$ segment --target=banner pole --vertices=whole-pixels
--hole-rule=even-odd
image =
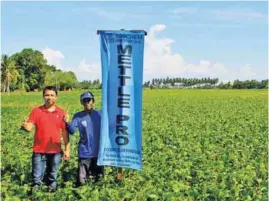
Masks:
[[[120,168],[122,167],[118,168],[117,177],[116,177],[118,181],[122,181],[123,179],[122,168]]]

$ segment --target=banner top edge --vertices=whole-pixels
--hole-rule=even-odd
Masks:
[[[134,32],[144,32],[145,35],[147,35],[147,32],[143,30],[129,30],[122,29],[118,30],[97,30],[97,32],[98,36],[101,32],[120,32],[121,31],[132,32],[136,33]]]

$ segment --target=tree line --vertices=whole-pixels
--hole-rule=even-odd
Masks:
[[[4,54],[1,58],[1,92],[8,92],[17,90],[22,91],[33,91],[40,90],[47,85],[55,85],[60,90],[71,90],[75,88],[86,89],[101,88],[102,83],[98,79],[93,81],[86,80],[78,82],[75,74],[71,71],[66,72],[56,68],[54,65],[49,65],[41,52],[30,48],[26,48],[21,51],[10,56]],[[268,79],[260,81],[254,80],[244,80],[246,81],[235,80],[227,83],[219,82],[219,78],[212,78],[208,77],[202,78],[168,78],[155,78],[150,81],[145,82],[143,85],[144,88],[207,88],[234,89],[259,89],[268,88]]]
[[[259,81],[255,80],[249,80],[241,81],[237,79],[238,80],[230,81],[225,83],[223,82],[219,82],[219,78],[212,78],[208,77],[202,78],[172,78],[166,77],[168,78],[155,78],[150,81],[145,82],[143,85],[144,88],[152,88],[150,89],[159,88],[210,88],[231,89],[261,89],[268,88],[268,79]]]
[[[85,85],[86,85],[90,88],[100,88],[100,84],[99,80],[92,82],[84,81],[78,82],[75,74],[71,71],[66,72],[56,68],[54,65],[49,65],[41,52],[30,48],[26,48],[21,51],[10,56],[4,54],[1,58],[1,92],[8,92],[17,90],[22,91],[32,91],[41,90],[44,86],[48,85],[52,85],[56,86],[60,90],[71,90],[74,88],[86,88]]]

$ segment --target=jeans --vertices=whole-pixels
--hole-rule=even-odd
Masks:
[[[90,159],[83,158],[79,158],[78,163],[78,175],[77,182],[80,184],[84,184],[86,180],[89,176],[93,176],[94,181],[98,181],[100,179],[99,177],[104,175],[104,166],[98,166],[97,163],[97,158],[88,158]]]
[[[55,191],[57,186],[57,175],[60,163],[61,163],[62,153],[49,154],[39,153],[33,153],[32,158],[32,176],[33,186],[40,186],[45,174],[45,170],[46,168],[47,177],[45,178],[50,188]]]

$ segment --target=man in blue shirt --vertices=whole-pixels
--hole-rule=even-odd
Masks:
[[[69,116],[65,114],[64,120],[67,125],[67,129],[68,133],[73,134],[79,129],[80,137],[78,151],[78,158],[79,156],[78,165],[78,184],[80,185],[85,183],[86,179],[91,175],[96,182],[99,178],[99,176],[104,174],[104,170],[103,166],[98,166],[97,161],[99,146],[100,133],[101,123],[101,112],[93,109],[93,105],[95,101],[94,96],[91,92],[83,92],[80,97],[80,101],[84,108],[84,110],[76,113],[73,118],[71,122],[69,122]]]

